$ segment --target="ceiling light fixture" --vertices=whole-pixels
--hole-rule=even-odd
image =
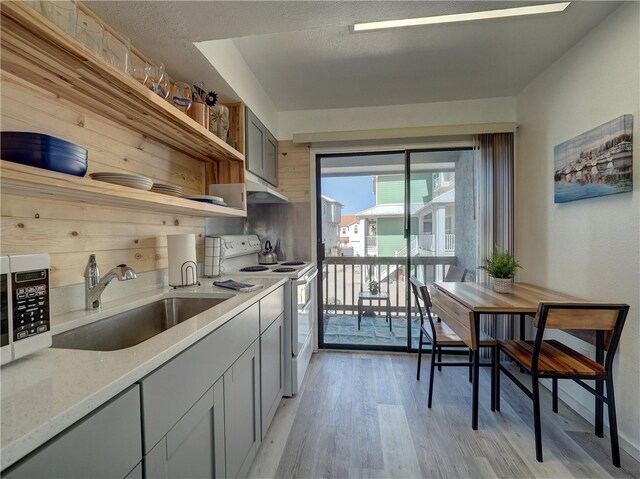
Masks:
[[[564,11],[571,2],[556,3],[494,10],[425,17],[354,24],[353,28],[354,32],[424,25],[482,20],[539,14],[559,12]]]

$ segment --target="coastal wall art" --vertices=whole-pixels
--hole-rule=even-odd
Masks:
[[[632,191],[632,168],[633,164],[632,149],[633,115],[629,114],[619,117],[579,135],[554,147],[554,190],[555,204],[595,197]]]

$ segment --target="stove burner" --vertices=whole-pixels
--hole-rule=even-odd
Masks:
[[[273,272],[280,273],[287,273],[296,271],[296,268],[286,267],[282,268],[277,268],[272,270]]]
[[[265,271],[269,269],[268,267],[264,266],[251,266],[247,267],[240,269],[240,271],[245,272],[256,272]]]
[[[296,266],[303,265],[306,263],[303,261],[287,261],[289,262],[285,262],[281,263],[281,265],[286,266]]]

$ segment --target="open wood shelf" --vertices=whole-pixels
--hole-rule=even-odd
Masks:
[[[65,98],[128,127],[150,138],[202,161],[212,162],[221,166],[226,163],[234,173],[229,182],[244,182],[244,155],[236,150],[121,70],[117,69],[51,22],[22,2],[3,2],[1,4],[2,51],[1,68]]]
[[[0,189],[3,194],[17,194],[26,196],[53,199],[79,201],[84,203],[123,207],[129,208],[194,216],[213,216],[246,217],[246,210],[214,205],[108,183],[94,180],[90,178],[74,176],[0,160]]]

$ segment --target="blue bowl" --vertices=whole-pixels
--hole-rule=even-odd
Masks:
[[[86,149],[67,141],[44,134],[24,132],[1,132],[0,147],[2,159],[30,166],[82,177],[87,173],[88,153]]]

